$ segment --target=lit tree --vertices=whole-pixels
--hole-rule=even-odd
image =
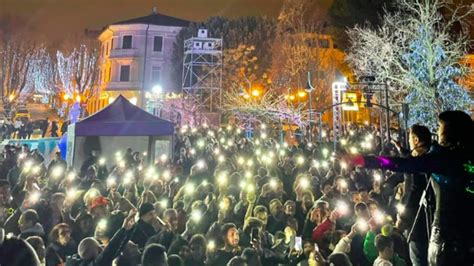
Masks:
[[[81,96],[82,100],[85,101],[92,96],[91,90],[95,89],[97,79],[98,67],[98,51],[95,47],[91,47],[85,44],[80,44],[79,46],[75,47],[69,52],[57,51],[56,55],[57,71],[57,83],[63,92],[70,96],[77,95]]]
[[[40,47],[36,52],[33,59],[32,59],[29,78],[26,85],[26,90],[30,92],[38,92],[42,94],[54,95],[59,92],[57,89],[55,80],[56,70],[56,66],[55,61],[52,55],[48,51],[45,47]]]
[[[22,97],[31,74],[31,66],[38,49],[38,45],[26,38],[27,33],[26,32],[24,22],[12,17],[7,16],[0,19],[4,22],[0,26],[0,86],[1,99],[4,104],[15,104],[20,97]]]
[[[330,87],[335,77],[336,70],[341,70],[345,69],[344,62],[344,54],[340,51],[336,49],[330,49],[329,45],[331,40],[328,36],[323,34],[325,23],[324,19],[319,20],[308,14],[308,11],[315,12],[312,1],[304,0],[285,0],[278,18],[277,35],[273,48],[273,62],[271,72],[271,78],[274,88],[278,90],[282,93],[287,93],[288,88],[305,89],[306,87],[307,71],[313,72],[312,77],[312,83],[315,88],[313,94],[314,108],[326,106],[329,102],[330,96]]]
[[[277,95],[271,91],[263,91],[259,96],[249,95],[245,96],[238,90],[225,91],[223,98],[223,108],[227,114],[229,114],[235,117],[242,122],[247,124],[264,123],[283,123],[281,122],[304,126],[307,121],[302,109],[302,105],[294,106],[289,105],[287,99],[285,99],[284,95]]]
[[[456,7],[449,16],[440,14],[440,10],[448,10],[448,6],[443,0],[399,0],[398,5],[398,11],[391,14],[385,14],[383,24],[378,28],[357,27],[349,31],[352,44],[349,59],[353,66],[356,73],[360,75],[375,75],[380,82],[388,82],[390,86],[390,97],[393,102],[402,100],[409,104],[410,111],[409,118],[409,124],[421,123],[428,126],[432,129],[436,128],[437,115],[441,112],[447,110],[461,110],[468,111],[471,100],[465,89],[456,82],[466,74],[460,63],[466,51],[466,38],[459,34],[453,33],[453,25],[473,14],[473,8],[461,5]]]

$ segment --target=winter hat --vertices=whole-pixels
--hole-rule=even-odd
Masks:
[[[99,255],[100,251],[100,245],[98,241],[94,238],[90,237],[87,237],[82,240],[79,244],[78,249],[78,255],[79,255],[81,259],[86,260],[94,259],[95,258]]]
[[[143,203],[140,207],[139,212],[139,216],[141,217],[154,210],[155,210],[154,205],[148,202]]]

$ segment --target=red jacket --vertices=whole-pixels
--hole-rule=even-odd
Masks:
[[[331,221],[328,219],[327,218],[324,222],[314,228],[312,234],[312,240],[316,242],[322,240],[326,232],[330,231],[335,224]]]

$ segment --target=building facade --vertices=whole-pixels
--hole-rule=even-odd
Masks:
[[[95,113],[116,99],[120,94],[136,105],[145,108],[147,92],[151,92],[153,88],[161,88],[165,91],[172,91],[180,88],[172,88],[172,66],[171,59],[176,38],[182,28],[189,26],[189,21],[161,14],[155,12],[148,16],[136,18],[111,24],[102,31],[98,38],[100,42],[99,77],[97,94],[88,101],[87,108],[89,114]]]

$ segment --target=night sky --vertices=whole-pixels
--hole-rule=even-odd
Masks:
[[[24,19],[28,26],[35,34],[52,41],[60,41],[66,36],[83,31],[86,28],[99,29],[108,24],[126,19],[148,15],[152,12],[152,7],[157,6],[158,12],[168,15],[195,21],[204,20],[212,16],[220,16],[235,17],[249,15],[258,15],[277,16],[283,0],[0,0],[0,15],[8,14],[18,16]]]

